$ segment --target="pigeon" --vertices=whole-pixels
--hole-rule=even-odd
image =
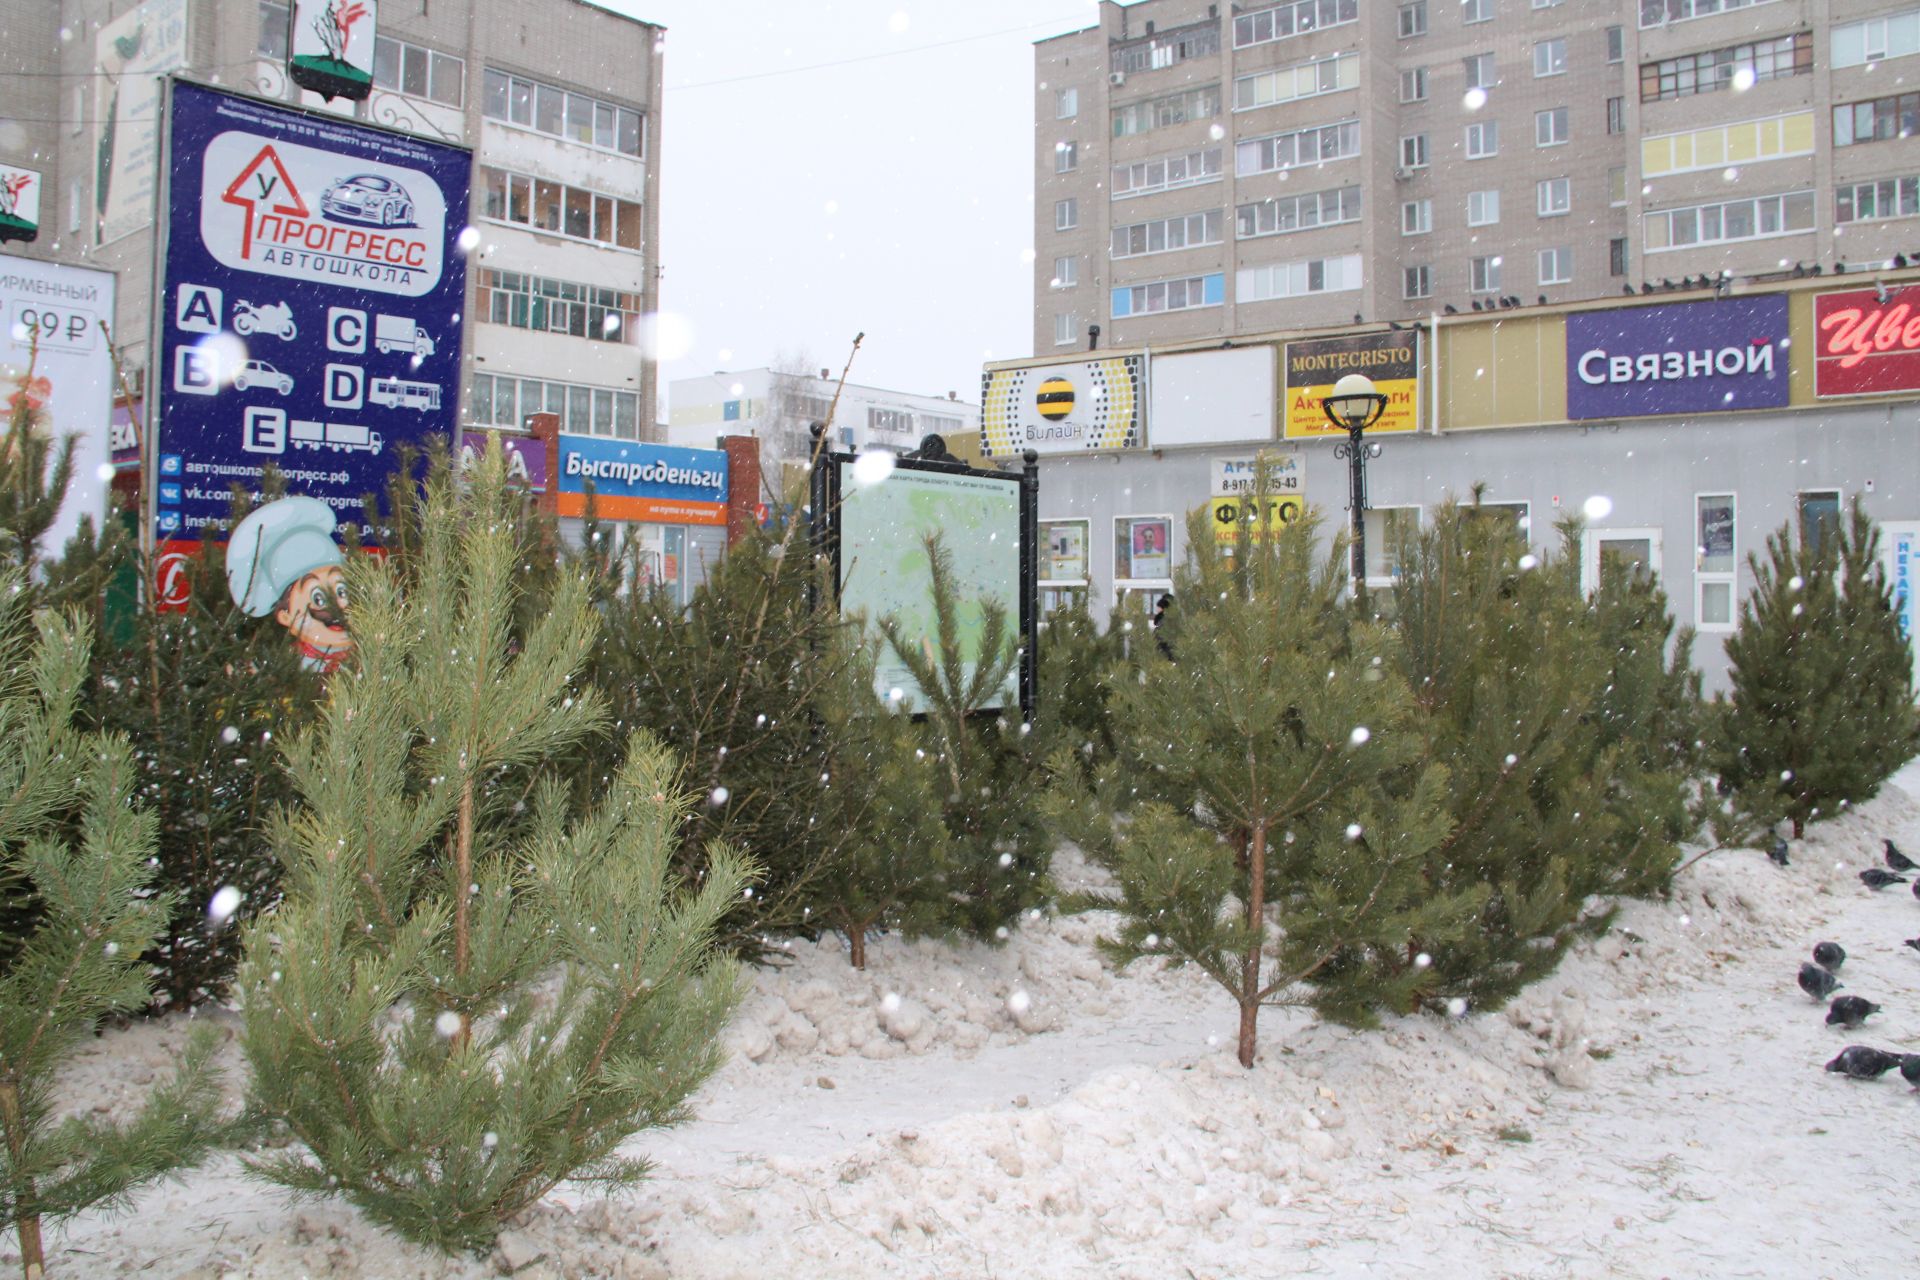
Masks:
[[[1902,1056],[1900,1063],[1900,1071],[1905,1080],[1920,1089],[1920,1054],[1907,1054]]]
[[[1815,964],[1803,962],[1799,971],[1797,981],[1800,988],[1817,1002],[1828,999],[1834,991],[1840,989],[1844,986],[1827,970]]]
[[[1842,1073],[1853,1079],[1860,1080],[1876,1079],[1889,1070],[1902,1065],[1903,1055],[1863,1045],[1852,1045],[1844,1049],[1833,1059],[1826,1064],[1825,1071]]]
[[[1906,878],[1878,868],[1870,868],[1859,873],[1859,878],[1869,889],[1877,891],[1893,884],[1909,883]]]
[[[1785,867],[1789,865],[1789,846],[1785,838],[1776,835],[1771,844],[1768,855],[1770,859],[1780,866]]]
[[[1920,868],[1914,861],[1902,853],[1890,839],[1883,839],[1885,850],[1884,858],[1886,866],[1895,872],[1910,872]]]
[[[1827,941],[1815,945],[1812,953],[1814,961],[1829,972],[1837,972],[1846,959],[1846,953],[1839,944]]]
[[[1920,952],[1920,937],[1904,940],[1904,945]]]
[[[1880,1011],[1881,1006],[1872,1003],[1861,996],[1838,996],[1832,1000],[1825,1022],[1828,1026],[1840,1025],[1850,1029],[1859,1027],[1867,1017]]]

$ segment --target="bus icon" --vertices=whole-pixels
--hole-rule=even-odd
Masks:
[[[392,408],[409,408],[422,412],[439,409],[441,404],[441,387],[437,384],[392,378],[372,380],[367,399],[377,405]]]

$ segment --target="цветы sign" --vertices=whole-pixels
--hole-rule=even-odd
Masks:
[[[1920,289],[1891,289],[1884,303],[1875,288],[1820,295],[1814,299],[1815,358],[1815,392],[1818,397],[1861,395],[1920,390],[1920,304]]]

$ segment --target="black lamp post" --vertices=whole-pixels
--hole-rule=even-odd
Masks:
[[[1363,598],[1365,589],[1365,537],[1364,514],[1367,504],[1365,461],[1369,455],[1377,456],[1381,446],[1363,443],[1363,432],[1384,414],[1389,398],[1376,390],[1374,383],[1363,374],[1351,373],[1340,378],[1329,395],[1322,400],[1323,410],[1330,422],[1347,433],[1348,441],[1335,446],[1334,455],[1349,462],[1350,506],[1353,540],[1351,555],[1351,570],[1356,601]]]

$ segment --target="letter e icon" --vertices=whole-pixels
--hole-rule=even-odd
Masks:
[[[250,406],[244,411],[242,447],[245,452],[279,454],[284,453],[287,431],[287,419],[284,410],[262,406]]]

